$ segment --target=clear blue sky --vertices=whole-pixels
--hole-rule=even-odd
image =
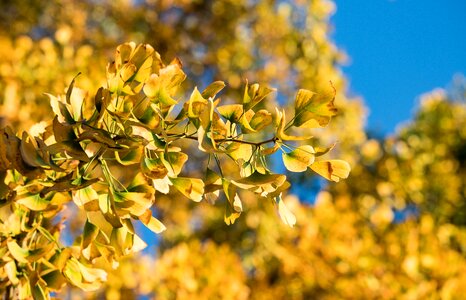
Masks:
[[[337,45],[347,53],[350,58],[349,66],[344,66],[343,70],[350,82],[350,92],[363,97],[370,111],[367,128],[375,129],[381,133],[393,133],[397,124],[410,118],[417,103],[418,96],[437,87],[446,87],[451,81],[454,75],[459,73],[466,74],[466,0],[354,0],[336,0],[337,10],[332,19],[334,29],[333,38]]]

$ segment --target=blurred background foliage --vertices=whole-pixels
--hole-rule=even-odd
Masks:
[[[213,80],[226,80],[231,92],[221,96],[227,99],[242,91],[245,81],[266,83],[281,90],[267,106],[291,101],[297,88],[321,91],[331,80],[337,91],[336,104],[340,111],[322,137],[318,129],[310,133],[329,146],[337,141],[335,155],[351,163],[353,171],[345,182],[325,186],[309,173],[289,177],[301,186],[289,196],[284,200],[299,220],[293,229],[282,224],[270,203],[260,203],[250,194],[243,195],[246,212],[233,226],[227,227],[223,221],[223,207],[205,203],[195,204],[177,195],[158,195],[156,202],[160,219],[168,228],[144,255],[127,259],[111,274],[105,287],[95,294],[84,294],[71,288],[56,297],[75,299],[137,299],[143,295],[164,299],[466,299],[466,85],[464,79],[458,79],[446,90],[435,90],[422,97],[413,119],[402,126],[394,136],[382,137],[367,134],[364,129],[366,110],[362,101],[348,96],[346,79],[338,68],[346,59],[329,38],[331,27],[329,19],[335,8],[334,3],[326,0],[260,1],[238,0],[193,1],[181,0],[98,1],[90,0],[19,1],[5,0],[0,5],[0,125],[12,124],[16,130],[28,129],[35,123],[52,119],[47,98],[43,93],[60,94],[79,71],[86,75],[77,78],[77,86],[93,92],[105,82],[105,66],[116,45],[127,40],[152,44],[167,62],[178,56],[200,89]],[[80,222],[77,218],[67,221],[72,230]]]

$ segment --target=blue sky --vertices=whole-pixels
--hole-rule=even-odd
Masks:
[[[350,92],[363,97],[370,111],[367,127],[380,133],[389,133],[394,132],[396,125],[410,118],[417,103],[418,96],[437,87],[447,87],[455,74],[466,74],[466,0],[426,0],[422,1],[406,0],[336,0],[337,10],[332,19],[334,29],[333,38],[337,45],[350,56],[349,65],[342,68],[350,83]]]

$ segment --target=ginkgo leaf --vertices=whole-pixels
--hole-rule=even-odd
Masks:
[[[10,253],[17,261],[25,263],[31,262],[37,260],[41,257],[45,256],[54,246],[54,244],[50,243],[43,247],[34,249],[25,249],[21,247],[17,244],[15,240],[11,240],[7,242],[8,251],[10,252]]]
[[[237,180],[232,180],[232,183],[241,188],[245,189],[250,190],[263,196],[268,196],[266,195],[274,191],[285,182],[287,176],[280,174],[262,174],[256,171],[251,175],[247,177]]]
[[[327,160],[325,161],[318,161],[313,163],[310,167],[312,170],[328,180],[339,182],[340,179],[348,177],[351,169],[350,165],[346,161],[340,160]]]
[[[333,149],[335,147],[336,143],[334,143],[329,147],[318,147],[320,146],[314,147],[315,155],[316,157],[321,156],[327,153]]]
[[[184,195],[190,199],[196,202],[200,202],[204,193],[204,183],[201,179],[191,178],[178,177],[176,178],[169,178],[174,187]]]
[[[223,178],[222,183],[223,189],[227,199],[231,206],[233,210],[234,211],[239,213],[242,212],[242,204],[240,199],[237,193],[237,187],[229,181]]]
[[[243,102],[244,108],[246,111],[253,108],[255,106],[271,93],[275,91],[275,89],[272,89],[262,85],[260,85],[256,83],[249,85],[247,81],[246,82],[245,89],[243,98]]]
[[[224,82],[222,81],[215,81],[206,87],[202,93],[202,97],[206,99],[211,98],[213,98],[226,86]]]
[[[88,247],[91,243],[93,241],[94,241],[97,236],[99,232],[98,227],[93,224],[87,220],[86,220],[83,231],[81,243],[81,248],[84,249]]]
[[[127,150],[123,150],[115,151],[115,158],[121,165],[126,166],[127,166],[140,163],[142,159],[143,155],[143,147],[137,147]]]
[[[46,209],[51,204],[50,199],[49,197],[41,197],[39,192],[35,193],[32,193],[27,190],[27,188],[21,186],[16,189],[17,194],[16,198],[16,202],[23,205],[29,209],[35,211],[42,211]]]
[[[153,201],[152,197],[153,193],[152,194],[153,189],[146,185],[140,185],[132,188],[127,188],[127,191],[113,191],[112,195],[115,202],[115,207],[120,214],[129,213],[135,216],[139,216],[145,212],[152,205]]]
[[[147,97],[168,106],[177,104],[177,100],[173,99],[166,87],[167,86],[163,86],[162,79],[156,74],[152,74],[149,78],[145,83],[143,90]]]
[[[225,204],[224,222],[228,225],[232,225],[239,217],[241,213],[233,210],[230,204],[228,203]]]
[[[286,121],[285,112],[284,110],[280,111],[277,107],[276,109],[276,137],[281,140],[283,141],[304,140],[310,139],[312,137],[306,136],[292,136],[285,133],[286,129]]]
[[[302,89],[298,91],[295,101],[295,117],[293,123],[294,126],[307,128],[324,127],[330,122],[331,117],[336,115],[337,111],[336,107],[334,105],[334,101],[336,92],[332,84],[331,86],[331,90],[320,93],[316,93]]]
[[[281,193],[279,196],[275,198],[275,201],[278,207],[278,213],[283,223],[291,227],[293,227],[296,223],[296,218],[294,214],[287,208],[282,198]]]
[[[153,232],[158,234],[162,232],[167,229],[166,228],[159,220],[152,216],[152,212],[149,208],[145,213],[140,216],[139,215],[139,220],[148,228]]]
[[[33,167],[39,167],[46,166],[46,164],[42,156],[40,156],[40,151],[38,150],[38,146],[36,141],[25,132],[23,132],[20,149],[21,155],[25,163]]]
[[[168,171],[166,167],[161,160],[157,158],[153,159],[147,157],[143,157],[145,158],[141,161],[141,171],[148,177],[152,179],[161,179],[165,177],[168,173]]]
[[[240,119],[243,114],[244,110],[243,106],[239,104],[231,104],[229,105],[223,105],[218,107],[217,109],[221,116],[222,116],[226,119],[231,121],[233,123],[238,123]]]
[[[8,279],[13,285],[17,285],[19,282],[19,280],[17,276],[17,271],[16,264],[14,260],[7,262],[3,267]]]
[[[253,145],[240,143],[232,143],[227,149],[226,153],[228,153],[230,157],[236,161],[242,160],[245,161],[249,161],[251,158],[253,154]]]
[[[126,63],[128,64],[123,65],[120,71],[120,76],[123,82],[126,82],[136,73],[137,69],[136,65],[135,65],[131,63]]]
[[[168,176],[166,176],[160,179],[153,179],[152,182],[155,189],[160,192],[164,194],[168,194],[170,185],[172,185],[172,183],[170,180]]]
[[[250,120],[249,123],[250,127],[254,129],[255,131],[259,131],[261,130],[265,127],[272,123],[272,114],[268,111],[264,109],[260,109],[262,110],[257,111]]]
[[[85,204],[90,202],[94,200],[98,200],[99,197],[97,193],[91,186],[87,186],[74,192],[72,198],[78,207],[84,206]]]
[[[300,146],[294,150],[288,153],[283,153],[282,156],[284,164],[287,169],[292,172],[302,172],[306,171],[308,166],[309,166],[313,163],[315,158],[314,155],[315,152],[313,147],[309,145],[303,145],[305,146]]]
[[[197,87],[195,87],[187,103],[188,107],[188,117],[191,118],[199,118],[199,117],[202,112],[206,107],[208,103],[208,102],[201,94],[198,90]]]
[[[169,176],[171,177],[175,177],[179,175],[185,163],[188,159],[188,155],[182,152],[166,152],[160,154],[160,159],[163,164],[167,170]]]
[[[100,287],[102,282],[106,280],[107,274],[104,270],[87,267],[80,263],[76,258],[72,257],[66,263],[63,273],[68,280],[74,285],[80,288],[84,291],[95,291]]]

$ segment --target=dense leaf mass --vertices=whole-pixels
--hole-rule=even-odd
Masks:
[[[1,220],[16,231],[2,231],[5,267],[4,281],[8,289],[12,284],[19,298],[38,297],[47,298],[51,291],[57,291],[67,282],[85,291],[95,291],[108,276],[102,267],[116,267],[122,257],[141,250],[146,246],[135,230],[133,222],[139,221],[156,234],[167,229],[153,214],[156,193],[166,194],[173,190],[196,202],[207,200],[214,203],[221,194],[226,199],[224,219],[227,224],[233,224],[243,211],[239,190],[250,190],[259,197],[258,201],[269,199],[277,205],[279,215],[285,224],[293,226],[297,219],[286,207],[281,198],[283,192],[289,187],[285,175],[273,173],[268,166],[268,157],[280,149],[285,157],[294,157],[292,148],[311,150],[306,152],[305,168],[309,167],[330,180],[348,176],[350,168],[345,161],[336,166],[332,161],[314,161],[314,151],[311,145],[295,146],[294,140],[310,139],[299,136],[290,136],[285,132],[294,124],[285,120],[284,112],[272,113],[257,107],[274,90],[257,84],[247,84],[240,104],[222,106],[217,94],[226,86],[223,82],[214,82],[200,93],[196,87],[187,99],[178,96],[177,90],[186,78],[178,58],[165,66],[158,53],[148,44],[125,43],[117,47],[114,60],[107,65],[107,87],[100,87],[94,96],[74,86],[77,78],[73,79],[65,95],[48,95],[55,117],[51,123],[38,130],[36,137],[24,131],[20,139],[8,128],[1,130],[1,192],[4,216]],[[84,229],[70,248],[59,242],[61,222],[53,223],[57,216],[73,202],[85,214]],[[205,156],[205,175],[200,178],[182,176],[184,164],[189,160],[182,143],[185,139],[192,141]],[[237,166],[236,172],[223,173],[223,165],[229,162]],[[305,106],[310,109],[322,103],[311,98]],[[329,163],[324,175],[318,165]],[[333,103],[333,95],[326,102]]]

